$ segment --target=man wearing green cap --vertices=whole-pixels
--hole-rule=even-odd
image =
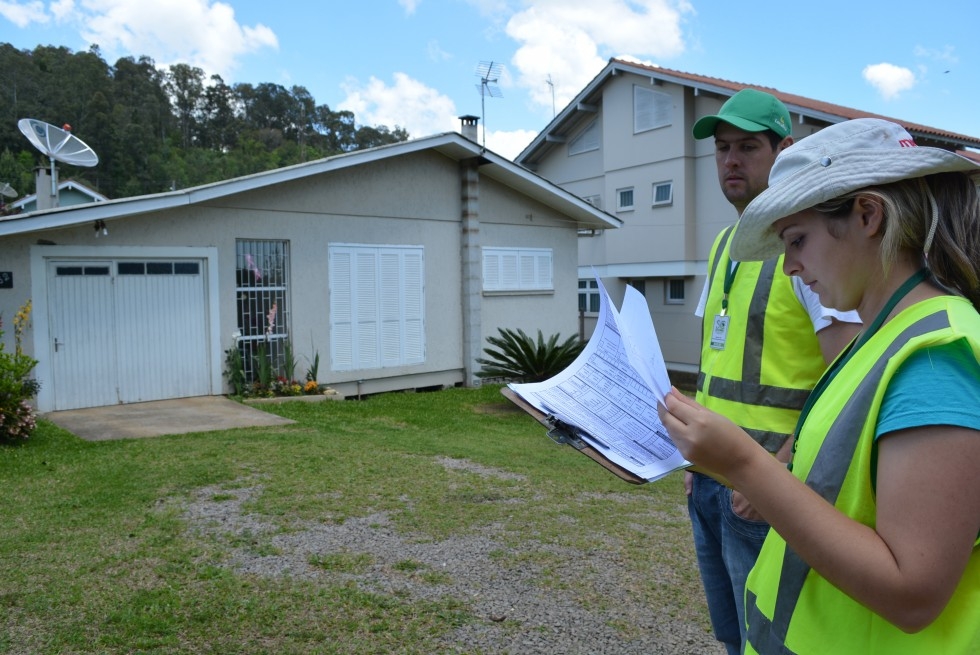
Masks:
[[[860,321],[855,312],[840,312],[822,307],[817,296],[797,278],[789,278],[783,273],[782,256],[763,262],[731,262],[728,247],[737,224],[719,234],[710,252],[708,277],[696,314],[704,319],[696,401],[738,424],[781,461],[790,461],[793,429],[804,402],[825,367],[858,331]],[[685,472],[685,483],[697,556],[715,636],[733,655],[741,652],[744,633],[744,584],[770,527],[739,493],[698,472]],[[740,216],[747,205],[768,186],[769,171],[779,152],[793,143],[790,114],[782,102],[769,93],[745,88],[725,102],[718,114],[703,117],[694,124],[693,134],[696,139],[714,138],[716,164],[722,192]]]

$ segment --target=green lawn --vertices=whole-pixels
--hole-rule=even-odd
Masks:
[[[282,552],[275,539],[320,526],[337,526],[380,515],[406,543],[439,544],[449,539],[491,534],[500,547],[493,552],[494,565],[506,570],[532,562],[542,573],[534,584],[568,593],[585,608],[599,608],[610,599],[584,578],[560,576],[556,552],[602,552],[602,560],[621,566],[623,593],[641,608],[707,628],[706,612],[697,575],[680,475],[639,487],[625,483],[569,447],[554,444],[539,425],[504,399],[496,386],[425,393],[384,394],[357,401],[263,405],[262,409],[296,420],[294,425],[110,442],[85,442],[43,420],[30,441],[0,448],[0,653],[434,653],[453,630],[480,619],[470,599],[436,594],[426,599],[369,589],[356,583],[357,575],[378,563],[368,547],[310,554],[308,575],[272,575],[235,569],[243,555],[261,562]],[[260,528],[190,518],[187,508],[204,500],[212,506],[235,502]],[[390,575],[437,587],[453,580],[410,556],[388,567]],[[616,626],[628,637],[631,625]]]

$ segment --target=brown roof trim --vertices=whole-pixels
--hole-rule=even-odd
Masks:
[[[963,150],[957,150],[956,154],[967,158],[980,163],[980,152],[971,151]]]

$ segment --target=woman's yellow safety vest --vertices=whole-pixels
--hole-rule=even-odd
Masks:
[[[949,604],[934,622],[916,634],[906,633],[837,589],[800,559],[773,529],[769,534],[747,582],[745,611],[747,628],[746,653],[770,654],[899,655],[912,654],[975,655],[980,652],[980,538],[975,544],[968,566]],[[966,338],[980,361],[980,315],[966,299],[947,295],[913,305],[888,322],[846,363],[816,402],[801,428],[792,472],[844,514],[874,529],[876,522],[873,469],[875,428],[884,392],[898,367],[913,351]]]
[[[701,359],[696,399],[700,404],[733,420],[769,451],[775,453],[792,433],[801,410],[810,391],[826,367],[810,316],[797,297],[791,279],[782,272],[783,256],[763,262],[740,262],[729,293],[726,314],[729,318],[724,350],[712,348],[711,340],[715,317],[721,313],[726,273],[730,266],[729,245],[732,227],[719,234],[710,254],[709,287],[704,314]]]

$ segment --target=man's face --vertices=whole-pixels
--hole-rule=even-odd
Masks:
[[[769,172],[782,145],[774,149],[765,133],[748,132],[724,122],[718,122],[715,132],[715,156],[721,189],[727,199],[736,209],[740,215],[750,201],[767,188]]]

